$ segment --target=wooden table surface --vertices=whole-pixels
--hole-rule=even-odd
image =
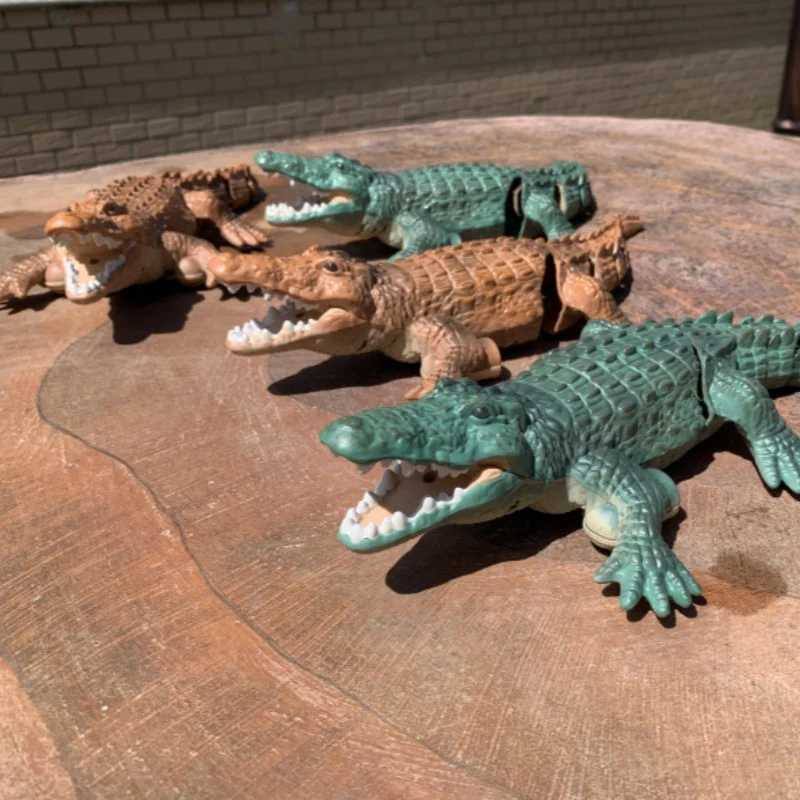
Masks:
[[[681,490],[684,511],[667,528],[669,541],[706,590],[706,602],[661,622],[645,609],[621,613],[615,594],[592,583],[592,574],[604,557],[581,533],[579,514],[555,517],[524,511],[492,523],[442,529],[386,552],[360,557],[336,542],[341,513],[375,480],[337,462],[317,441],[317,432],[338,414],[401,400],[416,371],[379,356],[327,359],[303,353],[245,360],[225,352],[225,331],[260,311],[261,303],[160,283],[82,308],[47,293],[0,308],[0,796],[4,798],[578,798],[800,798],[800,506],[795,496],[765,489],[738,434],[726,428],[669,470]],[[693,314],[710,307],[800,320],[800,143],[765,133],[697,123],[580,118],[516,118],[453,122],[334,136],[284,145],[320,155],[335,148],[385,169],[467,159],[534,165],[562,157],[587,163],[599,203],[599,214],[636,211],[648,225],[630,244],[635,279],[623,306],[631,318]],[[0,181],[0,260],[38,248],[44,218],[80,193],[134,169],[118,164],[81,173]],[[255,147],[139,162],[139,173],[165,166],[208,167],[252,159]],[[549,339],[508,353],[512,373],[558,342]],[[292,252],[321,235],[281,231],[275,252]],[[778,408],[800,431],[800,394],[784,393]]]

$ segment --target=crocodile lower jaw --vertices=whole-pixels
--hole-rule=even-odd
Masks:
[[[230,330],[227,335],[226,346],[232,352],[243,355],[252,355],[276,352],[286,348],[333,332],[339,327],[337,323],[348,322],[351,316],[343,310],[334,308],[325,310],[292,297],[264,291],[264,297],[269,301],[274,299],[278,301],[277,305],[270,306],[265,316],[260,320],[254,318],[245,323]],[[250,292],[255,291],[259,288],[244,284]],[[240,286],[232,286],[229,290],[238,290]],[[301,315],[306,319],[298,319]]]
[[[457,515],[467,515],[470,510],[477,509],[509,493],[521,481],[517,476],[493,463],[479,462],[466,469],[437,463],[412,463],[400,460],[390,461],[386,460],[381,462],[386,468],[375,490],[366,493],[356,506],[348,510],[340,525],[338,537],[349,548],[358,551],[372,551],[393,545],[450,521]],[[368,471],[373,465],[359,466],[360,471]]]

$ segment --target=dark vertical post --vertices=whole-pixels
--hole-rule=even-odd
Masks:
[[[789,134],[800,135],[800,0],[795,0],[785,67],[778,112],[772,126],[775,132]]]

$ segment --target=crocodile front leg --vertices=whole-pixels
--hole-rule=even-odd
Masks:
[[[424,318],[414,321],[408,330],[421,359],[421,383],[406,394],[406,399],[417,399],[433,389],[437,381],[443,377],[457,378],[468,377],[478,380],[497,377],[501,370],[501,356],[496,344],[489,338],[478,338],[453,320]]]
[[[184,199],[192,212],[196,217],[208,220],[215,224],[224,238],[231,244],[237,247],[249,246],[256,247],[267,243],[271,240],[268,235],[256,227],[236,216],[226,203],[221,200],[211,189],[194,189],[183,193]]]
[[[523,218],[523,222],[518,235],[520,239],[529,227],[529,222],[533,222],[540,226],[547,239],[557,238],[565,234],[570,234],[574,232],[574,228],[553,197],[535,189],[527,190],[523,182],[521,210]]]
[[[800,437],[788,427],[776,408],[766,389],[758,382],[729,367],[717,366],[708,388],[710,410],[718,416],[735,423],[744,436],[753,455],[761,477],[769,488],[776,489],[783,483],[793,492],[800,493]]]
[[[461,237],[457,231],[446,229],[427,216],[409,212],[399,212],[393,223],[393,234],[391,238],[396,240],[398,236],[402,239],[402,246],[400,251],[389,258],[388,261],[394,261],[433,249],[461,243]]]
[[[604,516],[611,521],[605,534],[610,546],[616,538],[614,552],[595,574],[594,580],[599,583],[617,582],[620,586],[620,608],[630,610],[644,597],[659,617],[668,616],[671,598],[681,607],[690,607],[692,595],[701,596],[702,590],[682,563],[668,548],[661,535],[662,520],[677,509],[677,489],[665,473],[644,468],[617,451],[603,448],[579,458],[570,468],[567,478],[567,488],[570,501],[586,509],[586,517],[592,527],[597,527],[598,518]]]
[[[21,260],[0,275],[0,302],[13,297],[20,298],[25,297],[33,286],[53,284],[50,288],[56,289],[63,285],[63,277],[62,270],[55,246],[50,246]],[[58,273],[62,278],[56,281],[54,273]]]
[[[162,244],[176,264],[175,276],[183,285],[196,286],[207,282],[209,276],[206,269],[208,262],[220,252],[207,241],[185,234],[171,231],[167,231],[160,236]]]

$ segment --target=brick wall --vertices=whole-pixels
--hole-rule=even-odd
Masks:
[[[480,0],[222,0],[158,2],[10,8],[0,11],[0,176],[76,168],[105,162],[241,143],[254,143],[330,131],[454,117],[541,113],[695,118],[767,129],[776,109],[792,0],[527,0],[521,3]]]

